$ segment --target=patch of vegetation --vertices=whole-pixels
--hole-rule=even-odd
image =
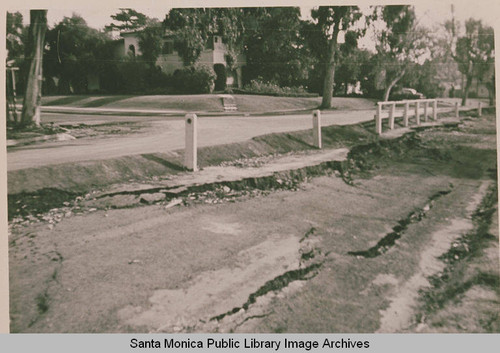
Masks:
[[[493,241],[499,241],[489,231],[492,222],[492,218],[495,213],[498,200],[498,191],[496,182],[490,189],[473,215],[474,229],[461,237],[453,243],[452,247],[444,254],[440,258],[446,265],[445,269],[440,273],[429,278],[432,287],[420,291],[421,311],[417,316],[417,322],[423,321],[423,318],[437,312],[448,304],[460,301],[462,295],[475,285],[487,287],[500,294],[500,278],[498,272],[486,272],[479,269],[471,273],[469,269],[472,261],[482,256],[484,250]]]
[[[47,291],[44,291],[44,292],[37,295],[36,299],[35,299],[39,315],[40,314],[41,315],[48,311],[49,307],[49,303],[50,299]]]
[[[68,95],[70,96],[65,96],[51,101],[48,105],[55,106],[69,105],[84,99],[88,97],[84,95]]]
[[[309,93],[303,86],[293,87],[283,87],[274,83],[270,82],[265,82],[260,79],[250,80],[250,83],[245,86],[243,90],[237,89],[233,89],[233,91],[240,93],[277,96],[282,97],[316,97],[319,95],[314,93]]]
[[[34,192],[25,192],[17,194],[8,194],[8,219],[11,220],[15,217],[25,217],[29,215],[36,217],[37,215],[45,213],[54,208],[60,207],[64,202],[68,202],[74,199],[80,194],[53,188],[45,188]]]
[[[437,160],[450,160],[449,152],[444,149],[429,147],[422,143],[420,136],[417,132],[413,132],[396,139],[386,140],[379,140],[371,143],[355,146],[350,150],[347,161],[342,165],[342,176],[345,182],[352,185],[354,177],[368,177],[376,170],[386,163],[390,162],[410,160],[410,158],[423,158]]]
[[[60,133],[67,131],[57,125],[52,123],[42,124],[39,126],[31,125],[23,127],[15,126],[8,124],[7,129],[7,139],[13,139],[32,138],[47,135],[52,135]]]
[[[210,321],[216,320],[218,321],[222,320],[225,316],[234,314],[238,312],[242,309],[247,310],[251,304],[255,303],[257,298],[266,294],[272,291],[278,291],[288,286],[288,284],[294,281],[307,279],[311,278],[310,274],[313,273],[314,274],[322,266],[321,262],[316,264],[313,264],[305,268],[289,271],[267,282],[255,292],[251,294],[246,302],[240,307],[236,307],[229,311],[220,315],[211,318]]]
[[[452,190],[446,190],[444,191],[440,191],[431,196],[427,204],[423,207],[417,210],[410,212],[407,217],[398,221],[397,225],[393,227],[391,232],[385,236],[374,246],[367,250],[357,251],[352,251],[348,252],[349,255],[358,256],[366,258],[373,258],[383,254],[388,251],[403,234],[407,229],[409,225],[421,221],[426,215],[427,211],[431,209],[436,199],[442,196],[449,194]]]
[[[91,101],[84,104],[83,103],[83,107],[101,107],[111,103],[115,103],[125,99],[131,98],[134,96],[126,95],[119,95],[117,96],[109,96],[96,99],[92,100]]]

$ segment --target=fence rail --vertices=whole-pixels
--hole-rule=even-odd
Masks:
[[[409,112],[412,104],[414,104],[415,115],[414,115],[416,124],[421,125],[420,114],[420,106],[423,105],[423,119],[427,122],[429,118],[429,106],[432,105],[432,119],[436,121],[437,119],[437,99],[420,99],[416,100],[390,101],[377,103],[377,110],[375,116],[375,124],[376,134],[382,134],[382,120],[388,118],[389,120],[389,128],[393,131],[395,118],[396,106],[403,106],[403,123],[405,127],[409,126]],[[389,111],[388,116],[384,117],[383,114],[383,109],[385,106],[389,106]]]

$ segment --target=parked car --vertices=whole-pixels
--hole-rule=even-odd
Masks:
[[[391,92],[389,99],[397,101],[398,100],[403,100],[422,99],[426,97],[421,93],[412,88],[399,88],[401,89],[396,89]]]
[[[418,96],[419,99],[422,99],[426,97],[421,93],[417,92],[415,89],[409,88],[402,88],[402,93],[404,94],[408,94],[416,96]]]

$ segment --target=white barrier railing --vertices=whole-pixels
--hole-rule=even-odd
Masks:
[[[375,127],[377,135],[382,133],[382,120],[388,118],[389,120],[389,127],[392,131],[395,127],[396,106],[403,106],[403,123],[405,127],[409,126],[409,112],[412,104],[414,104],[415,114],[415,124],[421,125],[420,112],[420,105],[423,104],[423,118],[426,123],[429,118],[429,105],[432,105],[432,120],[437,121],[437,99],[420,99],[418,100],[410,100],[396,101],[378,102],[375,118]],[[189,170],[198,171],[197,150],[198,145],[197,140],[197,114],[185,114],[185,151],[184,166]],[[321,110],[314,110],[312,113],[312,125],[313,145],[320,150],[322,147],[321,122]],[[454,107],[455,117],[459,118],[459,104],[457,101]],[[384,106],[389,106],[388,116],[383,118],[382,113]],[[480,101],[478,104],[478,116],[482,116],[482,109],[483,105]]]
[[[394,127],[396,108],[397,104],[404,106],[403,115],[403,123],[405,127],[409,125],[409,112],[411,103],[416,105],[414,106],[415,112],[415,121],[417,125],[421,125],[420,114],[420,105],[423,104],[424,109],[423,113],[424,117],[424,121],[428,122],[429,114],[429,105],[432,104],[432,119],[437,121],[437,99],[420,99],[416,100],[390,101],[377,103],[377,109],[375,117],[375,129],[377,134],[382,134],[382,120],[388,118],[389,120],[389,127],[392,131]],[[383,106],[390,106],[387,118],[382,116]]]

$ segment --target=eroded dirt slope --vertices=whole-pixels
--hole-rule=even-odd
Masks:
[[[353,148],[345,163],[326,165],[321,171],[277,174],[261,183],[254,181],[179,194],[175,199],[159,195],[134,203],[100,205],[46,221],[12,225],[10,239],[11,329],[15,332],[317,332],[349,332],[402,331],[423,323],[417,290],[434,285],[428,277],[445,269],[436,257],[445,252],[463,235],[476,229],[473,216],[485,198],[495,194],[496,160],[494,115],[467,120],[458,126],[414,132],[396,140],[377,142]],[[498,257],[486,250],[487,258],[479,257],[490,269],[491,277],[498,280]],[[483,326],[465,326],[464,331],[477,332],[496,327],[492,317]],[[498,288],[489,286],[491,309],[498,308]],[[486,288],[484,283],[478,283],[471,295]]]

